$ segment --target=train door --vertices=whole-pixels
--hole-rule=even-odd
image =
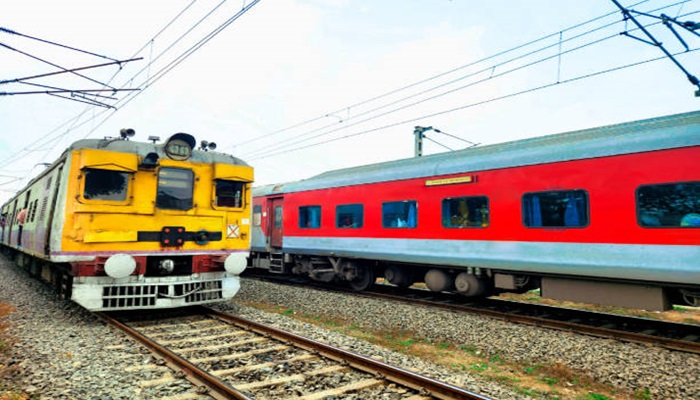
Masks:
[[[270,228],[270,244],[272,247],[281,248],[283,244],[283,198],[274,198],[270,200],[268,214],[271,219],[269,224]]]
[[[62,162],[57,168],[54,174],[47,179],[49,179],[46,186],[46,196],[44,204],[48,204],[48,210],[44,210],[44,205],[42,205],[42,215],[44,215],[44,211],[48,211],[47,215],[47,219],[44,223],[46,228],[44,247],[44,254],[49,256],[51,250],[50,246],[53,224],[53,220],[55,215],[59,191],[61,187],[61,178],[64,164]]]

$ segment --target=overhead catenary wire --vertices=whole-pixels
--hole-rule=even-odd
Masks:
[[[369,133],[378,131],[442,115],[506,99],[556,86],[565,84],[629,68],[664,59],[666,56],[660,56],[641,61],[620,66],[563,80],[560,82],[555,82],[500,96],[495,97],[437,112],[416,117],[357,132],[311,144],[297,147],[261,156],[249,158],[250,161],[276,156],[333,142],[363,135]],[[684,53],[699,51],[700,48],[695,48]]]
[[[0,162],[0,168],[18,160],[33,152],[35,147],[49,145],[57,142],[71,132],[90,123],[103,116],[108,112],[114,113],[114,110],[103,110],[92,117],[81,121],[84,115],[92,110],[92,108],[85,108],[82,112],[60,125],[55,129],[26,146],[20,151]],[[164,76],[183,61],[233,22],[261,0],[256,0],[246,6],[233,17],[228,19],[226,23],[220,25],[213,31],[208,33],[205,38],[198,41],[199,47],[190,47],[187,51],[176,58],[178,64],[169,63],[168,71],[160,70],[157,77],[152,76],[147,78],[142,85],[147,83],[151,85]],[[194,4],[196,0],[190,3],[173,18],[153,37],[146,42],[132,57],[133,58],[146,48],[151,41],[158,37],[188,10]],[[191,27],[184,34],[179,36],[167,49],[160,52],[161,55],[170,50],[177,43],[183,40],[184,36],[192,31]],[[199,24],[207,18],[227,0],[223,0],[196,23]],[[88,136],[92,133],[108,119],[109,115],[91,130],[84,137]],[[132,100],[134,95],[121,100],[127,102],[121,105],[115,103],[115,106],[123,106]],[[134,79],[147,69],[144,68],[131,77],[127,82]],[[160,55],[148,62],[150,66]],[[186,52],[187,56],[182,58]],[[110,81],[114,79],[115,75]]]
[[[387,97],[407,90],[449,75],[472,66],[485,62],[530,46],[567,32],[589,24],[617,13],[617,11],[613,11],[563,29],[559,31],[521,44],[511,48],[472,62],[457,67],[409,84],[372,97],[350,105],[308,120],[253,138],[237,144],[237,146],[241,146],[291,130],[323,119],[327,116],[343,112]],[[651,0],[642,0],[632,5],[632,7],[640,5]],[[691,0],[684,0],[679,3],[684,3]]]
[[[55,42],[35,37],[25,34],[20,33],[16,31],[6,28],[0,27],[0,32],[4,32],[10,34],[15,35],[48,44],[63,48],[90,55],[100,58],[102,58],[116,62],[120,62],[113,58],[73,47],[65,45]]]
[[[245,158],[254,158],[270,152],[275,152],[288,146],[297,144],[311,140],[386,116],[401,110],[418,105],[493,79],[497,77],[501,77],[537,64],[606,40],[615,39],[620,35],[616,32],[603,38],[541,59],[525,65],[491,75],[477,81],[412,103],[377,114],[373,114],[383,109],[429,93],[441,88],[449,86],[460,81],[500,69],[504,66],[544,51],[558,47],[560,43],[552,43],[520,55],[495,64],[484,67],[476,71],[390,102],[356,114],[343,120],[341,126],[337,123],[329,124],[300,133],[286,139],[278,139],[273,146],[266,146],[242,152],[241,156]],[[378,99],[431,80],[462,69],[467,66],[472,66],[493,59],[493,55],[466,65],[401,88],[373,98]],[[605,28],[619,24],[619,20],[599,26],[564,40],[567,42],[579,39]],[[544,38],[558,37],[558,32],[557,32],[497,54],[506,54],[515,49],[521,49],[530,44],[539,42]],[[613,12],[567,28],[561,31],[568,31],[576,27],[580,27],[592,21],[597,21],[604,17],[618,13]],[[687,0],[660,7],[650,12],[655,12],[687,2]],[[360,120],[356,119],[367,115],[373,115]],[[648,26],[656,25],[660,23],[653,23]],[[282,130],[273,133],[281,132]]]

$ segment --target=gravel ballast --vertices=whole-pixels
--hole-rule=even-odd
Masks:
[[[688,354],[516,325],[488,319],[310,289],[301,289],[244,279],[240,294],[229,304],[220,304],[218,308],[261,323],[270,323],[282,329],[288,330],[405,368],[499,399],[527,399],[507,388],[473,374],[457,372],[407,355],[389,350],[278,314],[265,312],[246,306],[242,302],[263,302],[304,313],[347,319],[364,328],[382,330],[406,330],[435,341],[450,341],[467,344],[508,359],[560,363],[585,372],[596,379],[633,391],[647,386],[653,398],[700,398],[697,378],[700,374],[700,357]],[[8,326],[2,337],[10,342],[0,354],[0,389],[12,388],[41,399],[133,399],[148,398],[158,393],[151,390],[146,394],[137,383],[148,378],[141,375],[132,367],[152,363],[153,358],[115,329],[74,303],[58,299],[49,288],[0,256],[0,302],[14,307],[15,311],[1,321]]]
[[[349,321],[369,330],[384,331],[412,331],[417,338],[427,339],[435,343],[448,342],[466,346],[473,346],[485,354],[498,355],[506,360],[535,364],[561,364],[588,376],[595,380],[631,392],[636,392],[646,388],[653,399],[700,399],[700,356],[642,345],[573,334],[565,332],[515,324],[485,317],[475,316],[382,300],[359,298],[355,296],[316,290],[300,290],[296,288],[251,280],[245,280],[235,301],[245,301],[265,303],[280,306],[301,314],[325,315]],[[445,381],[464,379],[457,375],[450,377],[440,375]],[[398,363],[395,359],[387,358],[390,363]],[[467,381],[462,385],[472,390]]]

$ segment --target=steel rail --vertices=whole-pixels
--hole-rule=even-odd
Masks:
[[[253,400],[233,387],[227,385],[222,381],[181,357],[175,353],[160,345],[146,336],[104,313],[94,313],[99,317],[118,328],[147,347],[153,352],[164,359],[167,364],[172,368],[183,372],[187,380],[199,387],[204,387],[208,390],[207,394],[214,398],[223,400],[228,399]]]
[[[423,395],[431,396],[440,399],[451,399],[488,400],[489,398],[456,386],[427,377],[360,355],[285,331],[214,310],[202,307],[209,314],[222,320],[276,339],[292,343],[309,351],[315,352],[334,360],[345,363],[354,368],[418,391]]]
[[[319,290],[332,291],[371,298],[385,299],[430,307],[435,307],[453,311],[475,314],[503,320],[509,322],[546,328],[561,330],[598,337],[645,344],[650,344],[672,350],[681,351],[694,354],[700,354],[700,342],[677,339],[637,332],[633,332],[604,326],[597,326],[549,318],[519,314],[452,302],[450,300],[460,301],[456,294],[454,299],[448,299],[440,293],[426,292],[415,290],[398,290],[399,294],[376,291],[382,289],[381,285],[375,285],[373,289],[359,292],[344,288],[325,285],[319,285],[312,282],[303,283],[277,279],[270,279],[266,276],[250,276],[246,278],[265,280],[269,282],[309,287]],[[575,313],[579,315],[596,316],[600,319],[607,318],[613,318],[619,320],[625,319],[640,325],[644,323],[645,319],[634,317],[628,317],[589,311],[495,299],[486,299],[492,303],[499,303],[551,311],[559,313],[566,312]],[[439,298],[445,301],[430,300],[418,297],[423,295],[434,298]],[[700,325],[693,335],[700,337]],[[659,323],[664,322],[650,319],[648,323]],[[392,291],[398,288],[386,286]],[[464,297],[464,301],[470,300]]]
[[[634,332],[627,331],[604,327],[600,327],[572,322],[533,316],[521,315],[502,311],[492,310],[460,304],[451,304],[381,293],[367,292],[371,297],[382,298],[434,307],[442,308],[453,311],[468,312],[500,319],[510,322],[569,331],[576,333],[631,342],[656,345],[664,348],[696,354],[700,354],[700,343]],[[559,307],[554,307],[537,305],[541,308],[562,309]],[[575,310],[579,312],[585,311]]]

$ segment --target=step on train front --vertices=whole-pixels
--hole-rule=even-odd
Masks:
[[[169,308],[224,301],[232,298],[240,289],[239,274],[245,269],[250,245],[250,212],[253,169],[240,159],[214,151],[215,144],[202,141],[198,146],[194,136],[184,133],[174,134],[164,142],[152,135],[147,142],[132,141],[134,130],[124,128],[116,138],[79,140],[68,147],[62,156],[1,207],[0,242],[4,253],[38,277],[49,283],[63,296],[92,311]]]

